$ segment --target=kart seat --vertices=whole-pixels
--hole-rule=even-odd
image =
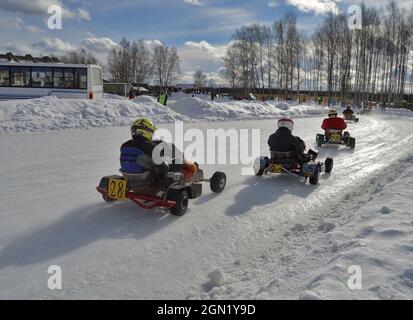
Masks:
[[[342,134],[342,131],[344,130],[334,129],[329,129],[329,133],[331,134],[332,133],[338,134]]]
[[[141,173],[136,173],[138,174],[132,173],[127,173],[121,170],[119,170],[120,172],[123,176],[125,178],[128,180],[133,181],[147,181],[151,179],[152,172],[148,171]]]
[[[298,158],[296,154],[293,151],[287,152],[271,151],[271,161],[276,164],[289,165],[293,165],[296,163],[297,163]]]

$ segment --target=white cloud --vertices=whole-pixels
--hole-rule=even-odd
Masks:
[[[199,6],[203,6],[205,5],[198,0],[184,0],[184,2],[191,5]]]
[[[227,46],[214,46],[207,42],[208,41],[203,41],[197,42],[187,41],[184,46],[188,49],[198,51],[199,54],[201,52],[200,51],[208,53],[210,57],[214,58],[215,59],[219,59],[223,58],[226,52],[227,48]]]
[[[45,31],[37,27],[32,25],[28,25],[26,28],[27,31],[31,33],[40,33]]]
[[[67,8],[63,5],[61,0],[29,0],[31,1],[23,0],[0,0],[0,8],[10,12],[14,12],[21,13],[27,15],[39,15],[46,16],[48,13],[48,8],[52,5],[58,5],[62,8],[63,12],[63,16],[67,18],[77,18],[81,20],[90,20],[90,15],[86,10],[79,8],[73,11]]]
[[[23,20],[19,17],[12,18],[10,17],[6,17],[4,18],[0,18],[0,28],[9,29],[20,29],[22,28],[24,24]]]
[[[145,40],[143,41],[145,45],[146,45],[148,49],[152,50],[154,48],[158,46],[161,46],[162,44],[163,43],[159,40]]]
[[[88,13],[89,12],[83,9],[79,8],[75,11],[77,11],[77,17],[81,20],[85,20],[90,21],[91,19],[90,14]]]
[[[57,54],[64,54],[77,49],[78,48],[69,43],[64,41],[59,38],[45,38],[40,41],[31,45],[36,49],[42,51],[44,55],[46,55],[50,53]]]
[[[184,71],[180,80],[184,83],[193,83],[193,73],[198,70],[202,70],[207,75],[208,79],[213,79],[218,85],[222,85],[226,81],[220,77],[220,71],[222,70],[223,62],[222,58],[224,57],[229,44],[217,45],[213,45],[205,41],[195,42],[191,41],[187,41],[184,46],[178,48],[178,53],[181,59],[181,69]]]
[[[96,52],[106,53],[110,51],[113,47],[118,45],[114,41],[109,38],[104,38],[106,37],[100,38],[99,38],[92,37],[81,40],[80,42],[84,47],[91,51]]]
[[[269,0],[268,5],[269,7],[273,8],[278,6],[278,0]]]
[[[332,12],[337,14],[340,11],[336,3],[341,1],[333,0],[286,0],[287,4],[291,5],[295,7],[299,10],[303,12],[313,12],[317,14],[325,14],[329,12]]]

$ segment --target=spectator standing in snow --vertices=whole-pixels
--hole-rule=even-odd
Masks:
[[[159,103],[165,106],[167,105],[168,95],[166,92],[164,93],[162,93],[158,98],[158,103]]]
[[[132,87],[132,89],[130,89],[128,97],[130,98],[128,99],[134,99],[136,96],[135,91]]]

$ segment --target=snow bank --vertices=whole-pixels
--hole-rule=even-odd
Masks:
[[[8,101],[0,102],[0,133],[28,132],[43,131],[51,131],[63,129],[83,129],[95,127],[129,126],[132,121],[138,117],[150,117],[155,123],[165,123],[177,120],[185,121],[187,118],[162,105],[155,103],[145,103],[135,102],[124,99],[79,100],[73,99],[60,99],[53,97],[44,97],[39,99]]]
[[[311,243],[311,248],[320,250],[330,248],[331,255],[325,267],[316,271],[307,285],[308,290],[312,290],[325,299],[411,299],[413,295],[413,213],[411,209],[411,200],[413,196],[413,167],[412,169],[413,158],[409,158],[404,167],[411,167],[400,178],[384,187],[379,187],[373,199],[355,213],[355,218],[347,224],[331,231],[316,241]],[[361,267],[361,288],[351,289],[348,284],[351,274],[349,270],[351,266]]]
[[[307,116],[320,115],[324,113],[325,109],[316,105],[299,105],[295,103],[290,104],[286,103],[247,101],[210,101],[197,97],[186,96],[181,99],[173,101],[168,105],[171,109],[192,119],[212,121],[221,120],[265,119],[284,116],[300,117]]]
[[[132,100],[107,94],[102,100],[90,100],[60,99],[53,97],[45,97],[37,99],[25,100],[4,101],[0,102],[0,133],[28,132],[41,131],[50,131],[73,128],[80,129],[95,127],[129,126],[132,120],[138,117],[147,117],[158,123],[172,122],[177,120],[188,121],[213,121],[259,119],[271,119],[284,116],[299,117],[321,115],[326,109],[316,105],[298,105],[294,103],[279,103],[275,102],[208,100],[205,96],[195,97],[183,94],[175,94],[169,101],[167,107],[159,104],[155,97],[145,96],[140,96]]]

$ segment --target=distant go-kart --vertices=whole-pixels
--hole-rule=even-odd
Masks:
[[[354,115],[346,114],[348,115],[344,115],[344,119],[347,121],[352,121],[356,123],[360,122],[359,121],[359,119],[356,115],[352,114]]]
[[[324,163],[322,162],[315,161],[318,155],[317,152],[311,150],[303,156],[305,157],[299,161],[293,156],[291,152],[271,152],[271,158],[262,156],[257,159],[255,165],[255,172],[256,176],[267,176],[283,174],[288,174],[300,177],[304,177],[306,182],[308,179],[311,185],[318,185],[320,174],[324,172],[328,174],[332,172],[334,163],[332,158],[327,158]]]
[[[351,149],[355,149],[356,141],[355,137],[351,137],[349,132],[344,132],[344,134],[342,130],[336,130],[330,129],[329,133],[327,134],[317,134],[316,138],[316,142],[318,147],[322,147],[328,145],[344,145],[349,148]]]
[[[215,193],[221,193],[224,189],[226,185],[226,175],[222,172],[215,172],[211,178],[205,180],[203,170],[199,169],[191,181],[185,181],[182,171],[182,165],[171,164],[166,166],[166,171],[161,179],[157,178],[151,178],[152,172],[150,171],[140,174],[129,174],[121,172],[122,176],[117,175],[107,176],[103,177],[100,182],[97,191],[102,194],[103,199],[108,202],[112,202],[130,200],[143,209],[153,209],[157,207],[168,209],[172,215],[179,216],[183,216],[187,211],[190,199],[194,199],[202,196],[202,183],[209,182],[211,191]],[[143,167],[153,169],[152,158],[148,157],[141,159],[140,163]]]

